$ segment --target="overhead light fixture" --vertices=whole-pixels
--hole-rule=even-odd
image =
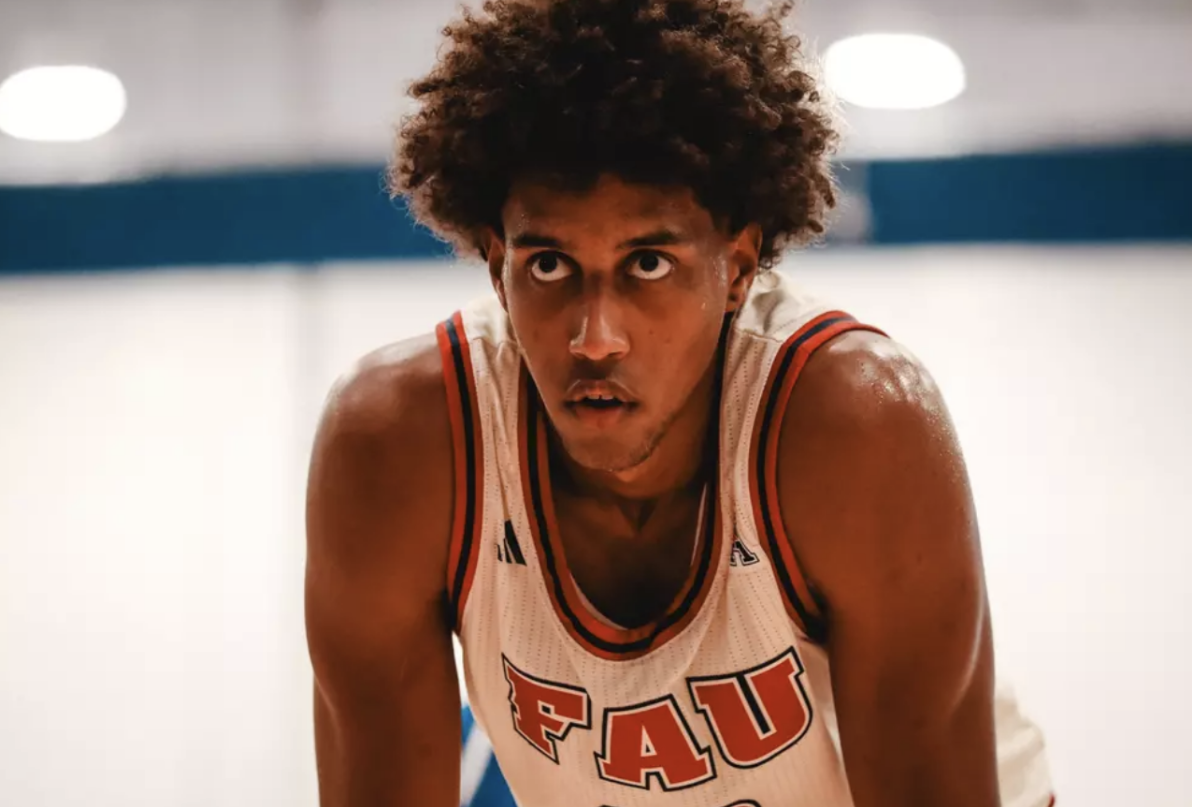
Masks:
[[[13,74],[0,85],[0,131],[18,139],[48,142],[77,142],[95,139],[107,133],[117,125],[125,113],[127,101],[123,85],[115,75],[97,68],[85,66],[38,66]]]
[[[850,37],[832,44],[825,53],[824,69],[828,85],[840,99],[858,106],[877,109],[905,110],[924,109],[944,104],[956,98],[964,91],[966,83],[963,63],[955,51],[940,41],[924,36],[911,34],[876,33]]]

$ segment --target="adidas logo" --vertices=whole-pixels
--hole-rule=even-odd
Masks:
[[[730,562],[730,566],[735,567],[741,567],[755,565],[760,561],[759,557],[754,553],[742,542],[740,538],[736,538],[733,543],[731,551]]]
[[[525,566],[526,562],[511,522],[505,521],[504,540],[497,543],[497,554],[499,562],[517,565]]]

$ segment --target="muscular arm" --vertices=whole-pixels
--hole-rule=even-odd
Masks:
[[[331,394],[315,443],[308,484],[307,527],[306,618],[309,647],[315,675],[315,726],[320,802],[324,807],[454,807],[458,804],[460,705],[450,635],[443,604],[452,496],[451,437],[439,360],[432,340],[416,340],[373,355]]]
[[[793,393],[780,440],[779,486],[785,525],[809,582],[825,602],[828,652],[845,766],[856,807],[995,807],[999,804],[993,721],[993,661],[990,626],[975,515],[963,459],[941,396],[924,369],[894,343],[876,335],[851,333],[827,345],[810,360]]]

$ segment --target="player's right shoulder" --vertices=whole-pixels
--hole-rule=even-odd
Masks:
[[[445,580],[453,500],[452,436],[442,364],[434,335],[394,343],[363,358],[335,383],[326,401],[312,451],[307,493],[308,561],[346,571],[348,566],[365,578],[385,568],[429,594]]]
[[[435,741],[441,747],[457,748],[459,728],[450,728],[458,712],[458,686],[454,674],[446,593],[453,510],[452,427],[440,354],[434,336],[398,343],[367,355],[337,381],[327,399],[312,452],[307,490],[305,604],[307,642],[316,683],[316,735],[332,765],[376,763],[375,775],[381,780],[396,770],[387,756],[394,748],[413,747],[431,723],[448,726]],[[345,748],[364,757],[347,759]]]
[[[363,357],[336,381],[326,400],[319,430],[338,440],[374,451],[390,448],[401,453],[417,444],[443,437],[446,450],[440,458],[447,461],[450,456],[450,430],[441,358],[434,335],[428,334],[388,345]]]

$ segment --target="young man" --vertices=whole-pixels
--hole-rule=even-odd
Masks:
[[[404,123],[391,181],[424,223],[487,261],[496,295],[449,317],[434,334],[383,349],[362,361],[332,392],[315,446],[309,484],[308,633],[317,683],[315,709],[321,800],[324,807],[454,807],[459,803],[460,709],[450,635],[461,638],[470,702],[522,807],[668,805],[703,807],[1044,807],[1052,799],[1038,732],[995,692],[992,641],[975,517],[961,453],[939,391],[916,358],[881,333],[812,298],[771,268],[784,248],[820,234],[834,192],[827,161],[835,136],[830,117],[777,11],[754,15],[735,0],[494,0],[445,31],[449,46],[432,73],[412,88],[422,110]]]

